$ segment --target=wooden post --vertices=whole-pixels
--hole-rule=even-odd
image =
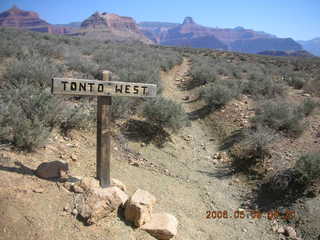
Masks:
[[[97,155],[96,159],[97,159],[96,165],[97,169],[97,177],[100,182],[100,186],[103,188],[110,186],[110,171],[111,149],[111,107],[112,101],[111,96],[98,96],[97,103],[97,145],[96,147],[97,151]],[[110,77],[111,73],[108,71],[103,71],[103,81],[110,81]]]
[[[51,94],[75,95],[86,96],[97,96],[97,136],[96,159],[96,166],[97,178],[99,179],[101,187],[104,188],[110,186],[110,172],[111,150],[111,135],[112,131],[111,120],[111,107],[112,101],[111,96],[143,97],[156,97],[157,91],[157,87],[155,84],[137,83],[115,81],[111,81],[111,72],[107,71],[103,71],[103,77],[102,81],[85,79],[61,78],[52,78]]]

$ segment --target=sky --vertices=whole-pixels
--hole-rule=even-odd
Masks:
[[[21,9],[35,11],[39,14],[41,18],[52,24],[59,24],[77,21],[82,21],[97,11],[102,12],[115,13],[122,16],[129,16],[134,18],[137,22],[146,21],[156,21],[181,23],[186,16],[191,16],[199,24],[210,27],[231,28],[242,26],[246,28],[273,34],[279,37],[290,37],[296,40],[309,40],[320,36],[320,0],[196,0],[107,0],[0,0],[0,12],[5,11],[15,4]]]

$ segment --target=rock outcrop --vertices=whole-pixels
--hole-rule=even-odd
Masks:
[[[140,32],[133,18],[129,17],[122,17],[115,14],[107,13],[101,13],[97,12],[90,16],[89,18],[82,22],[81,27],[84,28],[106,28],[110,30],[134,32],[139,34]]]
[[[57,34],[64,34],[70,31],[70,28],[53,26],[44,20],[42,20],[36,12],[30,11],[25,11],[20,9],[16,6],[14,6],[8,10],[1,13],[0,14],[0,26],[3,27],[12,27],[26,29],[32,31],[43,32]]]
[[[102,39],[111,40],[132,40],[141,41],[147,43],[152,43],[152,41],[145,37],[139,29],[136,23],[133,18],[129,17],[125,17],[110,13],[104,13],[96,12],[81,23],[81,29],[80,31],[81,35],[85,35],[91,37]]]

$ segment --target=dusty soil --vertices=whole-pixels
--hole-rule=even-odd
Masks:
[[[137,140],[122,140],[116,137],[113,142],[112,162],[111,175],[126,184],[130,195],[138,188],[149,191],[157,197],[155,212],[167,212],[176,216],[179,221],[177,240],[198,239],[204,240],[245,239],[258,239],[265,240],[278,239],[278,235],[272,231],[272,227],[277,223],[266,218],[254,219],[249,215],[242,219],[229,218],[225,219],[206,219],[207,211],[227,211],[231,217],[239,209],[250,190],[240,177],[229,174],[223,163],[213,161],[213,156],[217,151],[217,136],[213,135],[210,126],[210,118],[200,119],[195,118],[190,125],[177,134],[172,134],[172,139],[161,148],[151,144],[146,145]],[[41,149],[34,153],[15,152],[8,146],[2,146],[0,150],[0,168],[2,178],[0,182],[0,239],[86,239],[93,240],[98,239],[131,240],[155,239],[141,230],[132,228],[129,224],[124,221],[121,212],[103,220],[96,225],[86,226],[71,214],[73,195],[64,188],[62,183],[39,179],[33,174],[33,170],[42,162],[62,159],[69,162],[71,179],[75,180],[85,176],[95,176],[95,133],[81,131],[74,131],[70,138],[64,138],[58,132],[53,133],[46,148]],[[186,74],[191,66],[186,58],[183,63],[166,73],[161,73],[164,89],[164,96],[182,103],[186,111],[190,113],[202,107],[202,103],[194,100],[197,95],[197,89],[190,91],[183,91],[178,88],[176,79]],[[190,96],[188,100],[183,100],[186,96]]]

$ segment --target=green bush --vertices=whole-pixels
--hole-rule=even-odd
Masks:
[[[87,57],[82,55],[82,54],[75,49],[71,48],[65,54],[65,62],[68,67],[79,72],[89,75],[86,77],[91,78],[98,78],[99,74],[99,66],[94,62]]]
[[[279,96],[283,96],[285,93],[285,86],[281,82],[273,80],[271,76],[264,76],[260,74],[251,74],[248,80],[244,81],[242,81],[243,85],[243,91],[245,94],[249,94],[255,97],[264,96],[264,97],[273,98]]]
[[[299,159],[296,163],[294,169],[300,174],[302,182],[308,184],[315,180],[320,178],[320,155],[319,151],[314,153],[309,153],[302,156]]]
[[[4,74],[3,78],[8,84],[16,87],[23,83],[32,84],[35,86],[43,88],[48,86],[51,82],[51,78],[54,76],[58,76],[61,71],[63,70],[59,67],[49,59],[45,57],[43,57],[37,53],[28,53],[24,55],[20,57],[22,58],[13,60],[7,68]]]
[[[206,102],[209,107],[214,108],[219,108],[221,107],[231,100],[239,95],[239,87],[236,82],[227,80],[222,81],[222,80],[207,85],[202,89],[200,94],[202,99]]]
[[[128,97],[114,97],[112,100],[112,104],[111,111],[112,119],[115,120],[123,118],[125,118],[129,115],[131,106],[133,105],[133,101],[132,98]]]
[[[304,99],[303,103],[299,106],[301,112],[303,112],[305,116],[309,116],[319,105],[318,103],[309,98],[305,99]]]
[[[268,100],[261,102],[257,105],[256,112],[255,122],[258,124],[264,125],[276,130],[281,130],[285,131],[290,134],[297,135],[301,134],[303,132],[304,128],[302,121],[304,117],[304,113],[300,111],[300,106],[285,101],[281,99],[276,99],[274,100]]]
[[[320,96],[320,76],[318,76],[313,79],[307,82],[305,89],[312,93],[313,93],[317,96]]]
[[[208,83],[211,83],[217,80],[216,72],[214,66],[214,62],[211,58],[207,57],[203,57],[193,56],[192,58],[192,62],[191,73],[192,79],[188,82],[187,89],[191,89]]]
[[[19,148],[31,151],[40,146],[43,146],[57,120],[61,105],[57,99],[51,95],[50,91],[36,88],[31,85],[20,85],[19,88],[9,88],[0,92],[0,98],[1,102],[0,109],[0,118],[1,132],[0,137],[1,141],[8,141]]]
[[[301,89],[303,88],[306,81],[305,80],[301,74],[289,74],[285,75],[285,81],[289,84],[287,85],[291,86],[296,89]]]
[[[92,114],[93,112],[89,105],[83,104],[74,104],[70,103],[68,104],[64,104],[64,109],[60,112],[57,125],[59,126],[63,134],[68,135],[71,130],[74,129],[90,129],[94,124],[96,117],[96,116]]]
[[[185,126],[190,122],[187,115],[183,109],[181,105],[171,100],[160,97],[154,98],[156,99],[148,100],[145,104],[143,110],[143,115],[146,119],[152,123],[161,127],[173,129],[171,130],[176,131],[181,128]]]
[[[252,171],[255,166],[259,163],[262,163],[269,154],[269,145],[276,139],[276,135],[272,129],[258,125],[256,128],[243,130],[240,136],[242,138],[238,142],[230,148],[229,152],[232,159],[232,164],[235,169],[239,171],[243,171],[248,172]]]

